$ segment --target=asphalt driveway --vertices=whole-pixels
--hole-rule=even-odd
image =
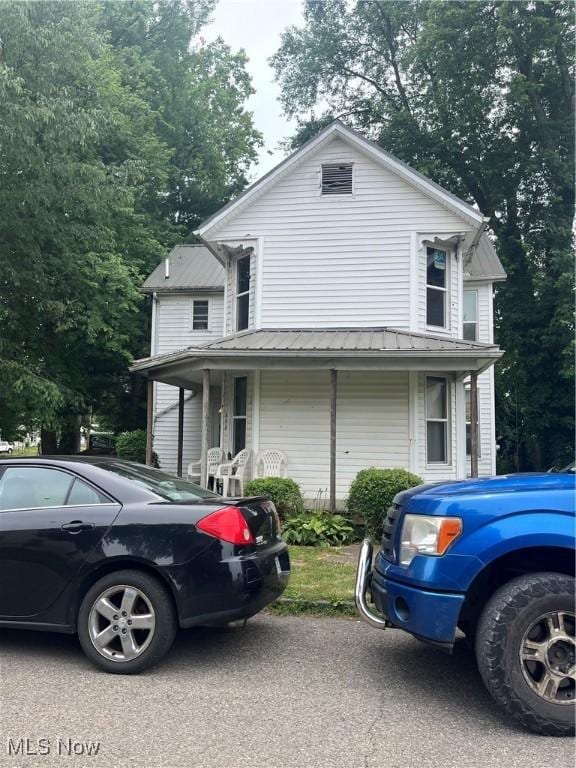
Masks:
[[[191,630],[181,633],[171,654],[162,666],[138,677],[110,676],[96,670],[85,660],[74,637],[5,630],[0,633],[0,766],[12,768],[44,768],[50,766],[141,768],[351,768],[474,767],[494,766],[538,768],[573,764],[573,742],[542,737],[523,732],[500,715],[482,687],[471,655],[462,647],[451,658],[398,632],[378,632],[357,621],[260,616],[250,621],[245,628]],[[82,743],[99,742],[97,754],[88,755]],[[23,756],[22,751],[37,752],[40,743],[48,754]],[[20,754],[10,756],[8,747],[22,746]]]

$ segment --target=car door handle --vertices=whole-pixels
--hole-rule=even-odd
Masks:
[[[75,520],[61,526],[61,530],[64,530],[72,534],[81,533],[79,532],[91,529],[95,527],[95,523],[86,523],[82,521]]]

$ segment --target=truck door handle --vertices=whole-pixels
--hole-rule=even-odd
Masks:
[[[76,534],[81,532],[81,531],[93,529],[96,525],[93,523],[84,523],[83,521],[75,520],[61,526],[61,530],[67,531],[71,534]]]

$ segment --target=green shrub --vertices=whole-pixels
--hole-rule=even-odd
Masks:
[[[146,459],[146,430],[137,430],[124,433],[116,437],[116,453],[118,457],[127,460],[141,463],[145,463]]]
[[[382,526],[386,511],[390,506],[395,495],[401,491],[422,484],[421,478],[403,469],[384,469],[370,468],[359,471],[350,488],[347,504],[349,514],[361,516],[365,523],[367,534],[374,540],[379,540],[382,535]]]
[[[354,538],[354,528],[348,519],[341,515],[318,510],[310,513],[304,512],[290,518],[284,523],[282,535],[286,543],[308,546],[333,545],[340,545],[350,543]]]
[[[252,480],[245,485],[244,492],[245,496],[264,496],[270,499],[274,504],[281,519],[300,513],[303,509],[303,498],[299,486],[294,480],[287,478],[268,477]]]

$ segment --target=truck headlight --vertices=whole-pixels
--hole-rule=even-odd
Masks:
[[[462,534],[462,519],[455,517],[440,517],[411,514],[407,514],[404,519],[401,533],[400,564],[408,566],[416,554],[421,554],[435,556],[443,555],[454,541]]]

